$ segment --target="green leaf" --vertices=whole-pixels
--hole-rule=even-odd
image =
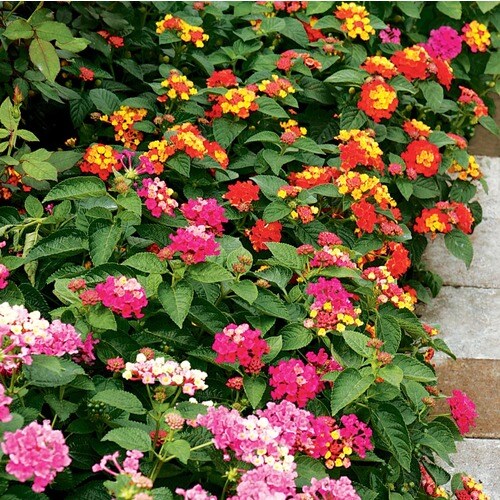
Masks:
[[[100,304],[99,306],[91,308],[88,315],[88,321],[91,327],[100,330],[110,330],[117,331],[117,325],[115,317],[112,311]]]
[[[273,293],[267,290],[263,289],[258,289],[258,298],[254,301],[253,306],[262,313],[269,316],[278,317],[287,320],[289,319],[289,312],[280,298],[279,298]]]
[[[409,472],[411,463],[412,453],[409,434],[401,414],[396,407],[388,403],[384,403],[377,408],[371,411],[373,425],[375,430],[380,436],[389,450],[403,469]]]
[[[105,390],[97,393],[92,399],[92,401],[97,401],[133,414],[143,414],[147,412],[138,398],[132,393],[120,390]]]
[[[457,453],[456,447],[454,441],[454,436],[448,428],[439,422],[431,422],[416,442],[427,446],[437,453],[439,457],[446,461],[451,465],[449,458],[449,454]]]
[[[332,75],[325,79],[325,82],[332,83],[349,86],[354,85],[362,85],[366,79],[369,75],[366,71],[354,69],[345,69],[336,72]]]
[[[413,2],[403,1],[399,1],[395,3],[399,9],[406,15],[415,19],[420,19],[420,12],[424,3],[425,2]]]
[[[167,453],[174,456],[179,459],[180,463],[187,464],[191,453],[191,448],[189,442],[185,440],[179,439],[167,443],[164,448]]]
[[[26,20],[22,19],[17,19],[10,23],[7,27],[2,35],[11,40],[24,39],[28,39],[33,37],[34,33],[32,27]]]
[[[369,337],[359,332],[347,330],[343,332],[342,336],[345,341],[349,347],[357,353],[365,358],[371,358],[373,354],[373,348],[368,347],[367,343],[370,339]]]
[[[451,1],[438,1],[436,4],[437,9],[449,17],[453,19],[460,20],[462,15],[462,9],[461,2],[457,1]]]
[[[469,237],[460,230],[458,229],[454,229],[450,232],[444,235],[444,239],[446,247],[452,255],[453,255],[464,262],[467,268],[469,268],[471,264],[473,256],[473,248]]]
[[[190,285],[183,281],[180,281],[173,287],[166,283],[161,284],[158,289],[158,297],[165,311],[179,328],[182,328],[183,323],[190,309],[194,294],[193,290]]]
[[[293,246],[285,243],[270,242],[266,244],[273,256],[278,262],[282,266],[298,271],[302,270],[305,264],[305,259],[297,253],[297,249]]]
[[[218,283],[223,281],[234,280],[234,276],[223,267],[218,264],[210,262],[206,262],[190,266],[188,272],[187,276],[197,281],[204,283]]]
[[[188,155],[182,153],[178,153],[167,161],[167,166],[171,168],[179,173],[185,177],[189,177],[190,173],[191,161]]]
[[[445,132],[439,131],[434,131],[430,134],[429,141],[438,147],[441,147],[445,145],[451,145],[455,144],[455,141],[451,138]]]
[[[265,149],[262,154],[262,155],[265,160],[270,166],[272,171],[274,175],[279,175],[282,166],[289,162],[295,160],[294,156],[290,155],[281,155],[276,151],[269,149]]]
[[[258,288],[254,283],[249,280],[244,280],[237,282],[233,283],[230,288],[234,293],[251,304],[257,299],[258,295]]]
[[[428,383],[436,381],[436,376],[432,369],[423,363],[412,357],[402,354],[396,354],[393,360],[393,364],[403,370],[405,379],[412,380],[419,382]]]
[[[7,302],[11,305],[25,305],[25,300],[23,295],[19,288],[11,281],[7,286],[7,287],[0,290],[0,303]]]
[[[97,266],[108,262],[116,247],[122,235],[122,229],[114,224],[110,221],[105,219],[95,219],[89,226],[89,249],[91,258],[94,265]]]
[[[494,120],[489,116],[483,116],[479,118],[479,122],[484,128],[490,132],[495,135],[500,135],[500,130],[498,126]]]
[[[67,420],[70,416],[72,414],[76,412],[80,404],[78,404],[63,400],[59,400],[54,394],[48,394],[44,397],[44,401],[48,403],[51,408],[61,421]]]
[[[285,22],[285,27],[280,31],[282,35],[292,40],[302,47],[307,47],[309,43],[309,40],[305,29],[300,21],[291,17],[286,17],[283,19]]]
[[[425,82],[420,82],[420,86],[427,105],[433,112],[438,112],[440,108],[444,98],[444,94],[443,87],[439,83],[432,81],[423,81]]]
[[[57,387],[68,384],[74,380],[77,375],[85,375],[83,368],[69,360],[52,356],[38,355],[34,355],[32,365],[23,365],[23,372],[31,385],[38,387]]]
[[[280,136],[277,134],[273,132],[267,131],[263,131],[256,134],[255,134],[245,141],[245,143],[256,142],[268,142],[276,144],[280,144]]]
[[[378,376],[388,383],[398,388],[399,388],[404,376],[403,370],[399,367],[393,364],[389,364],[381,368],[378,372]]]
[[[312,331],[297,323],[291,323],[282,328],[279,333],[283,337],[283,342],[282,349],[288,351],[300,349],[310,344],[313,339]]]
[[[374,381],[374,376],[370,374],[363,376],[355,369],[351,368],[347,368],[340,373],[336,380],[332,391],[331,402],[331,410],[333,417],[345,407],[357,399],[364,394]]]
[[[133,268],[148,274],[153,273],[162,274],[167,272],[167,264],[159,259],[154,253],[148,252],[139,252],[126,259],[122,264]]]
[[[297,465],[297,472],[298,476],[295,481],[297,487],[301,488],[306,485],[310,485],[312,479],[314,478],[318,479],[318,480],[328,476],[328,475],[324,466],[320,461],[311,457],[305,456],[298,456],[295,458],[295,462]]]
[[[396,185],[400,192],[407,201],[408,201],[413,193],[413,184],[410,180],[405,177],[397,177],[396,180]]]
[[[100,111],[107,115],[111,114],[120,107],[120,101],[118,97],[112,92],[108,90],[100,88],[102,89],[92,89],[89,94],[89,97],[96,107],[98,111]]]
[[[72,34],[70,30],[64,23],[52,21],[47,21],[42,23],[35,28],[36,35],[42,39],[48,41],[56,40],[58,42],[62,43],[66,43],[70,42],[73,38]]]
[[[288,114],[277,102],[270,98],[265,96],[260,96],[254,101],[259,105],[259,110],[261,113],[277,118],[286,119],[290,118]]]
[[[276,200],[268,204],[265,208],[263,214],[263,219],[269,223],[277,221],[282,219],[288,216],[291,212],[291,208],[287,204],[280,200]]]
[[[253,377],[245,375],[243,383],[245,392],[251,405],[254,410],[258,406],[263,396],[267,386],[266,379],[259,377]]]
[[[498,1],[478,1],[476,3],[478,7],[481,11],[482,13],[486,13],[493,9],[498,5],[500,4],[500,2]]]
[[[23,169],[27,175],[39,181],[50,180],[57,180],[57,169],[53,165],[48,162],[35,159],[28,155],[24,155],[21,159]]]
[[[313,140],[309,138],[305,137],[299,137],[293,144],[293,146],[302,151],[309,152],[315,154],[324,154],[324,152],[318,144]]]
[[[29,47],[29,55],[32,62],[45,77],[49,81],[53,83],[60,70],[60,65],[59,58],[53,45],[48,41],[38,38],[34,38]]]
[[[120,427],[122,428],[113,429],[104,436],[101,441],[110,441],[115,443],[127,450],[136,450],[144,452],[150,451],[152,443],[149,434],[144,430],[128,427]]]
[[[377,318],[376,327],[377,334],[384,343],[383,349],[391,354],[395,354],[399,347],[402,335],[401,329],[396,319],[383,315],[381,315]]]
[[[37,136],[28,130],[23,129],[19,129],[17,132],[18,137],[19,137],[29,142],[39,142],[39,139],[36,137]]]
[[[62,43],[63,42],[56,41],[56,46],[62,50],[71,52],[76,53],[83,51],[90,43],[90,41],[84,38],[72,38],[70,41]]]
[[[63,200],[75,200],[93,197],[100,197],[106,195],[106,187],[104,182],[97,177],[85,177],[73,177],[62,181],[53,187],[46,196],[43,201],[45,203],[50,201]]]
[[[213,125],[213,131],[215,140],[224,148],[229,147],[234,140],[239,135],[243,132],[247,126],[244,122],[231,120],[227,118],[222,118],[214,120]]]
[[[25,209],[29,216],[36,218],[40,218],[44,215],[44,210],[43,206],[38,199],[31,195],[26,198],[24,205]]]
[[[37,243],[29,252],[26,258],[26,262],[30,262],[41,258],[45,258],[55,256],[59,258],[75,255],[87,250],[87,237],[84,233],[75,229],[63,229],[54,232]]]
[[[355,107],[348,107],[342,110],[340,124],[341,129],[349,130],[352,129],[361,129],[367,120],[367,115],[362,111]]]

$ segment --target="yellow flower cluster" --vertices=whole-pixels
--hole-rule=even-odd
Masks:
[[[161,34],[168,30],[175,31],[177,35],[182,41],[193,43],[196,47],[200,48],[204,47],[204,42],[208,41],[209,35],[204,33],[204,30],[200,27],[191,25],[182,19],[167,13],[163,20],[156,23],[156,33]]]
[[[224,114],[230,113],[240,117],[245,118],[249,116],[249,111],[254,111],[258,108],[255,102],[256,96],[255,92],[246,88],[241,88],[237,89],[230,89],[223,95],[224,99],[220,103],[222,111]]]
[[[353,171],[346,172],[348,173],[343,174],[336,179],[336,184],[341,195],[350,194],[354,200],[360,200],[363,196],[365,194],[369,192],[376,187],[380,183],[378,178],[370,176],[364,173],[361,174]]]
[[[170,99],[174,99],[189,100],[191,95],[197,95],[197,90],[194,86],[193,82],[187,79],[187,77],[176,71],[171,71],[169,77],[161,82],[161,86],[168,89],[167,95]]]
[[[147,114],[147,109],[138,108],[132,108],[128,106],[121,106],[120,109],[108,117],[107,115],[103,115],[100,120],[110,124],[114,127],[115,135],[115,140],[122,142],[126,148],[129,148],[135,150],[142,140],[143,138],[143,133],[133,129],[133,124],[143,120]]]
[[[375,109],[382,110],[387,110],[391,105],[396,97],[396,91],[392,90],[381,84],[372,89],[369,93],[369,97],[372,105]]]
[[[459,164],[458,162],[454,161],[448,171],[450,173],[458,173],[458,178],[462,180],[467,180],[468,178],[475,179],[479,179],[483,177],[483,174],[474,156],[469,154],[469,162],[466,168]]]
[[[466,43],[470,48],[474,52],[485,52],[491,43],[491,36],[485,25],[475,20],[463,27],[464,39]]]
[[[435,232],[446,232],[447,227],[446,223],[445,223],[440,219],[439,214],[435,213],[433,213],[433,214],[426,218],[425,220],[425,224],[429,229],[430,231]]]
[[[354,39],[359,36],[362,40],[367,41],[371,35],[375,34],[375,30],[370,24],[369,14],[365,7],[356,4],[352,2],[348,3],[343,2],[336,10],[335,14],[338,19],[343,19],[344,23],[341,25],[341,29],[346,32],[347,32],[348,36]]]

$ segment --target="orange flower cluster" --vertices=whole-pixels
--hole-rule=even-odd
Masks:
[[[340,134],[334,137],[344,143],[339,145],[341,164],[341,170],[348,171],[359,165],[367,167],[372,167],[382,173],[384,169],[384,164],[382,160],[383,153],[378,144],[374,139],[375,132],[370,129],[362,131],[358,129],[340,130]]]
[[[274,97],[285,98],[289,94],[295,93],[295,89],[289,80],[285,78],[280,77],[274,74],[271,76],[271,80],[263,80],[258,86],[258,90],[264,93],[270,97]]]
[[[191,95],[197,95],[197,90],[194,86],[192,81],[188,80],[186,76],[175,70],[171,70],[169,75],[166,79],[161,82],[161,86],[168,89],[166,94],[170,99],[174,99],[189,100]]]
[[[115,111],[111,116],[104,115],[100,117],[100,120],[104,122],[109,123],[114,127],[115,135],[115,140],[122,142],[126,148],[136,150],[144,136],[142,132],[138,131],[133,128],[134,123],[142,121],[147,116],[147,110],[140,108],[132,108],[128,106],[121,106],[119,110]]]
[[[385,57],[381,56],[372,56],[367,58],[363,64],[361,65],[361,69],[365,70],[370,74],[376,76],[380,76],[389,79],[399,74],[399,73],[395,65],[390,60]]]
[[[12,196],[12,191],[17,189],[20,187],[26,192],[30,192],[31,187],[24,185],[22,181],[22,175],[15,170],[12,166],[6,166],[3,172],[2,176],[5,180],[0,179],[0,200],[9,200]]]
[[[472,52],[485,52],[491,43],[491,36],[486,26],[475,20],[470,23],[465,24],[463,28],[462,27],[463,38],[465,42],[470,48]]]
[[[337,9],[335,12],[335,17],[345,21],[341,26],[342,31],[345,31],[349,37],[354,39],[358,37],[365,41],[369,40],[370,36],[371,35],[375,34],[375,30],[370,24],[369,14],[365,7],[356,4],[352,2],[348,3],[343,2]]]
[[[304,169],[300,172],[293,172],[289,175],[288,180],[291,185],[300,187],[304,189],[308,189],[318,185],[330,183],[335,174],[335,168],[330,167],[304,166]]]
[[[245,231],[245,235],[249,238],[255,251],[267,250],[266,242],[281,242],[281,234],[282,226],[280,222],[275,222],[267,223],[262,219],[258,219],[253,227]]]
[[[255,100],[257,96],[255,92],[246,87],[241,88],[232,88],[222,95],[210,95],[209,100],[215,103],[210,111],[208,111],[204,114],[211,119],[219,118],[224,114],[231,114],[243,119],[250,117],[250,112],[258,111],[258,106]]]
[[[306,205],[302,205],[297,207],[291,211],[290,216],[293,220],[300,220],[303,224],[307,224],[313,221],[315,217],[319,212],[319,207]]]
[[[156,33],[161,34],[168,30],[175,32],[178,37],[183,41],[193,43],[196,47],[200,48],[204,47],[204,42],[208,41],[209,35],[204,33],[204,30],[200,27],[191,25],[182,19],[171,15],[172,14],[166,14],[163,20],[156,22]]]
[[[429,137],[432,129],[421,121],[414,119],[411,120],[407,121],[403,124],[403,130],[413,139],[425,139]]]
[[[237,181],[237,182],[228,186],[228,190],[222,197],[228,200],[232,206],[241,212],[247,212],[251,210],[253,201],[258,201],[259,197],[258,195],[260,190],[259,186],[250,181],[240,182],[242,181]]]
[[[152,164],[155,174],[159,175],[163,172],[165,162],[178,151],[182,151],[192,158],[196,158],[201,159],[208,156],[215,160],[223,168],[227,168],[229,161],[226,151],[216,142],[207,140],[196,126],[189,123],[182,123],[184,124],[174,126],[167,130],[166,134],[169,138],[153,141],[148,144],[148,151],[141,155],[141,161],[149,162]]]
[[[445,201],[436,203],[435,207],[428,209],[423,209],[420,216],[415,219],[414,230],[418,233],[430,233],[433,238],[439,233],[449,233],[455,227],[467,234],[472,233],[472,226],[474,219],[470,210],[467,206],[462,203],[456,202],[450,202]]]
[[[458,178],[465,181],[470,179],[473,180],[479,179],[483,177],[483,174],[474,156],[469,154],[469,161],[467,167],[462,166],[456,161],[454,161],[448,170],[449,173],[458,173]]]
[[[83,156],[83,160],[80,164],[81,171],[96,174],[103,180],[107,180],[113,171],[119,171],[123,166],[119,158],[119,153],[110,146],[98,143],[87,148]]]
[[[397,107],[398,103],[397,94],[393,87],[384,81],[381,77],[364,83],[361,88],[361,97],[356,106],[377,123],[384,119],[390,119]]]
[[[421,174],[426,177],[430,177],[434,175],[438,172],[442,157],[437,146],[426,140],[420,139],[409,143],[406,149],[401,155],[406,164],[406,168],[409,176],[413,178],[413,174]]]
[[[400,278],[409,268],[411,264],[411,261],[409,257],[409,252],[402,243],[390,241],[384,243],[380,249],[370,252],[358,260],[358,265],[361,269],[366,266],[366,264],[371,263],[381,258],[387,258],[385,265],[390,274],[396,279]]]

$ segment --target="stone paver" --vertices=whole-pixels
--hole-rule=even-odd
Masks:
[[[442,338],[446,341],[450,348],[458,358],[491,359],[500,359],[500,344],[499,340],[500,322],[500,289],[495,289],[464,287],[457,288],[445,286],[437,297],[423,310],[422,319],[427,323],[440,325]]]
[[[479,184],[475,199],[481,203],[483,210],[483,218],[500,217],[500,158],[480,157],[479,156],[475,158],[478,162],[485,177],[488,187],[488,195],[483,189]]]

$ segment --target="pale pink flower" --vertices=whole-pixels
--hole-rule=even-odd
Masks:
[[[5,396],[5,387],[0,382],[0,422],[8,422],[12,420],[12,416],[10,412],[9,406],[12,401],[12,397]]]

